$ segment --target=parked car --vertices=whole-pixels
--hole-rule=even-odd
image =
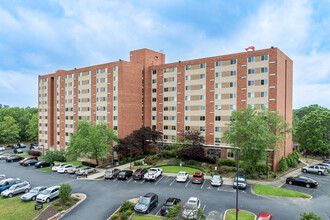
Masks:
[[[16,162],[24,159],[24,157],[16,156],[17,155],[12,155],[6,158],[6,162]]]
[[[26,145],[23,143],[19,143],[17,144],[19,148],[26,148]]]
[[[59,190],[60,186],[51,186],[53,187],[49,187],[38,194],[36,198],[36,201],[42,203],[49,203],[50,201],[51,200],[59,196]]]
[[[233,188],[236,188],[245,190],[247,186],[246,179],[246,178],[245,174],[239,173],[238,175],[238,179],[237,176],[235,176],[233,186]],[[237,184],[237,179],[238,181],[238,187]]]
[[[67,170],[74,167],[74,166],[70,164],[62,166],[58,168],[57,167],[57,172],[60,173],[66,173],[69,171]]]
[[[168,198],[164,204],[163,205],[161,209],[160,213],[162,216],[166,216],[166,214],[170,211],[171,207],[180,203],[181,201],[180,199],[176,198]]]
[[[185,172],[182,171],[178,173],[176,179],[177,182],[186,182],[189,177],[189,174],[186,172]]]
[[[36,143],[31,143],[30,146],[30,150],[34,149],[38,149],[38,144]]]
[[[116,168],[111,170],[106,170],[104,175],[104,179],[111,179],[116,178],[121,171],[120,169]]]
[[[6,148],[4,146],[0,146],[0,151],[4,151]]]
[[[310,178],[301,176],[296,176],[298,177],[289,177],[286,179],[286,183],[291,185],[293,184],[295,185],[304,186],[308,188],[312,187],[316,187],[318,186],[318,182]]]
[[[50,162],[42,161],[40,161],[34,165],[36,166],[34,167],[39,168],[48,167],[52,165],[53,164],[48,163]]]
[[[148,171],[145,169],[137,169],[133,174],[133,179],[136,180],[141,180]]]
[[[0,193],[5,190],[9,188],[13,185],[23,182],[23,181],[17,178],[18,179],[9,178],[7,179],[3,179],[5,180],[0,181]]]
[[[66,164],[59,164],[57,165],[56,165],[52,167],[52,171],[57,172],[57,169],[63,166],[68,165]]]
[[[198,183],[200,184],[204,182],[204,176],[203,172],[197,171],[195,172],[194,172],[192,180],[192,183]]]
[[[0,181],[2,177],[2,179],[6,179],[6,175],[4,174],[0,174]]]
[[[70,168],[66,171],[71,174],[75,174],[76,170],[84,166],[74,166]]]
[[[326,167],[317,165],[310,165],[312,166],[304,167],[302,168],[302,172],[307,173],[307,172],[310,173],[314,173],[319,175],[323,175],[327,174],[327,171]]]
[[[183,208],[183,210],[182,214],[183,218],[188,219],[197,219],[197,217],[198,209],[199,209],[201,205],[200,200],[196,197],[190,197],[186,203],[185,204]]]
[[[328,163],[323,162],[323,163],[314,164],[314,165],[323,166],[327,169],[330,169],[330,164]]]
[[[223,184],[223,180],[221,176],[222,175],[214,175],[211,180],[211,185],[214,186],[222,186]]]
[[[274,220],[273,215],[269,213],[265,212],[261,212],[258,216],[256,220]]]
[[[95,173],[96,171],[96,169],[91,167],[84,167],[77,169],[78,170],[74,173],[77,175],[82,175],[87,171],[89,173]]]
[[[0,155],[0,160],[6,160],[7,158],[8,157],[12,155],[9,154],[4,154]]]
[[[157,207],[158,203],[158,195],[154,193],[148,193],[138,201],[134,208],[134,211],[137,213],[144,213],[148,214],[153,208]]]
[[[34,156],[30,156],[32,157],[28,157],[20,161],[19,164],[22,165],[27,161],[32,159],[37,160],[38,160],[38,157]]]
[[[21,149],[15,149],[12,151],[16,154],[23,153],[23,150]]]
[[[29,183],[26,181],[24,181],[24,182],[13,185],[9,188],[8,189],[1,192],[1,196],[8,197],[10,198],[14,195],[22,193],[28,193],[30,191],[31,187],[30,183]]]
[[[38,164],[38,160],[32,159],[31,160],[27,160],[24,164],[23,162],[23,166],[31,166],[36,164],[37,162]]]
[[[118,174],[117,179],[120,180],[127,180],[128,178],[132,176],[133,172],[134,171],[128,170],[123,170]]]
[[[162,175],[162,169],[160,168],[150,168],[148,172],[148,174],[147,172],[144,176],[144,178],[147,182],[149,180],[153,180],[155,181],[158,177]]]
[[[21,196],[21,200],[26,201],[35,201],[37,196],[44,190],[48,187],[45,186],[38,186],[40,187],[36,187],[32,189],[27,193]]]
[[[330,164],[330,159],[325,159],[324,158],[323,163],[327,163]]]
[[[18,148],[20,147],[15,144],[11,144],[13,145],[9,145],[6,147],[14,149]]]

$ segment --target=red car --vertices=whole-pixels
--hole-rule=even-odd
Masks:
[[[133,174],[133,179],[136,180],[141,180],[146,173],[149,172],[145,169],[137,169]]]
[[[195,171],[197,172],[194,172],[192,180],[192,183],[196,183],[201,184],[204,182],[204,176],[203,172]]]
[[[261,212],[257,218],[257,220],[274,220],[273,215],[269,213],[265,212]]]
[[[11,145],[8,145],[7,148],[10,148],[15,149],[19,148],[19,146],[15,144]]]
[[[28,157],[20,161],[19,164],[22,165],[27,161],[32,159],[37,160],[38,160],[38,157],[36,156],[31,156],[33,157]]]

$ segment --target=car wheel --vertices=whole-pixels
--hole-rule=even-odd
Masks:
[[[95,171],[97,170],[93,170],[93,173],[97,172]]]
[[[11,197],[14,195],[10,194],[8,196],[9,198],[13,198]]]
[[[48,197],[46,201],[48,204],[50,201],[50,199]]]
[[[305,169],[303,169],[303,173],[306,173],[308,171]]]
[[[322,172],[320,171],[318,171],[318,175],[322,175]]]
[[[150,212],[149,208],[148,210],[147,208],[146,214],[149,214]]]
[[[306,184],[306,187],[309,188],[310,188],[310,184]]]
[[[28,164],[28,166],[31,166],[31,164]]]
[[[29,189],[25,189],[25,191],[23,192],[28,193],[29,191]]]
[[[64,173],[67,173],[67,170],[65,170]]]
[[[292,181],[289,181],[289,184],[292,185]]]
[[[36,200],[36,197],[32,197],[31,200],[34,201]]]

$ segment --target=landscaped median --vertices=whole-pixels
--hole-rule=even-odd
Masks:
[[[253,220],[257,217],[255,215],[250,212],[245,211],[241,210],[238,213],[238,219],[241,220]],[[236,218],[236,213],[235,209],[230,209],[232,210],[227,210],[225,214],[225,220],[235,220]]]
[[[204,170],[200,169],[184,166],[180,167],[180,166],[169,165],[171,166],[156,166],[157,168],[161,168],[163,173],[174,173],[176,174],[181,171],[186,172],[190,175],[193,175],[195,171],[202,171]]]
[[[144,219],[149,220],[162,220],[167,218],[165,218],[156,216],[140,215],[135,214],[129,219],[132,220],[146,220]]]
[[[311,195],[306,194],[294,191],[284,189],[275,187],[258,184],[255,184],[254,186],[254,190],[255,194],[259,195],[278,196],[283,197],[302,198],[311,198]]]

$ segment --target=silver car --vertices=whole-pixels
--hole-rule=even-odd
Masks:
[[[50,187],[44,190],[36,197],[36,201],[42,203],[49,203],[50,201],[51,200],[59,196],[59,190],[60,186],[54,186]]]
[[[219,175],[214,175],[211,180],[211,185],[214,186],[222,186],[223,185],[223,181],[221,176]]]
[[[320,175],[326,175],[327,173],[327,171],[326,167],[318,165],[310,165],[312,166],[304,167],[302,168],[302,172],[306,173],[306,172],[310,173],[314,173]]]
[[[35,201],[37,196],[44,190],[48,187],[45,186],[38,186],[40,187],[36,187],[32,189],[27,193],[21,196],[21,200],[26,201]]]
[[[1,194],[1,196],[7,197],[11,198],[12,196],[18,194],[26,192],[24,193],[26,193],[30,191],[31,187],[31,185],[27,182],[26,181],[24,182],[13,185],[8,189],[3,191]]]

